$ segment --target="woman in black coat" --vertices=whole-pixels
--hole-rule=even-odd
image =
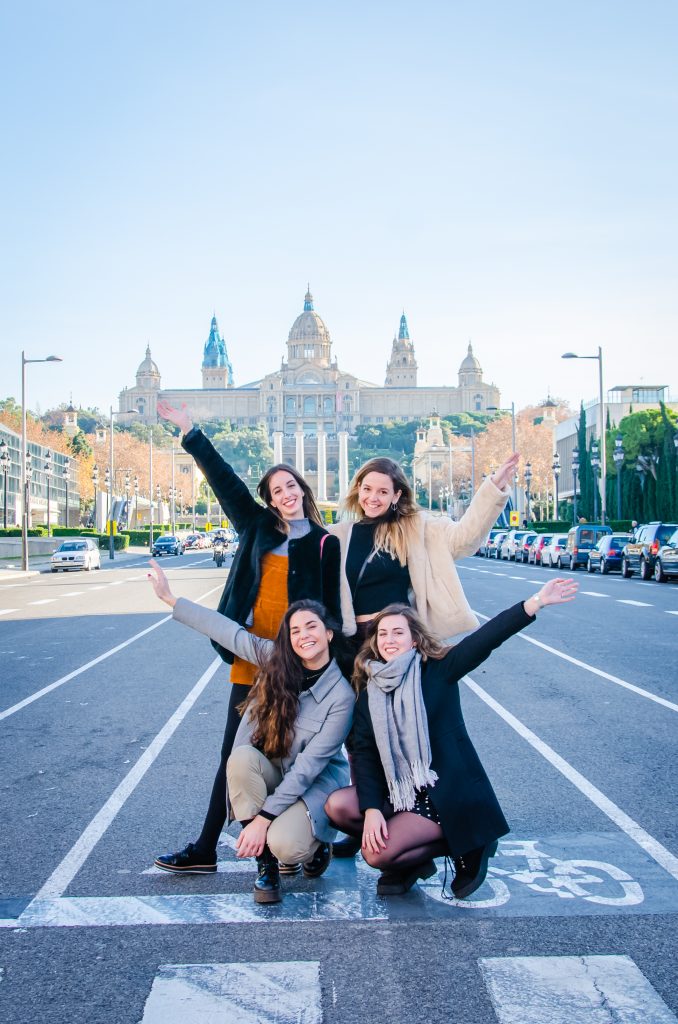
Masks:
[[[451,887],[456,898],[466,898],[484,882],[489,858],[497,851],[497,839],[510,831],[491,785],[466,730],[460,702],[458,681],[488,658],[492,651],[531,622],[540,608],[573,600],[577,589],[575,581],[557,578],[548,582],[536,595],[502,612],[452,648],[446,648],[428,632],[409,605],[390,605],[374,619],[365,643],[357,659],[354,680],[359,690],[353,729],[353,771],[356,785],[332,793],[325,806],[332,823],[347,833],[362,836],[362,853],[366,862],[382,871],[376,887],[380,896],[404,893],[419,879],[435,874],[434,856],[450,855],[455,861],[455,877]]]
[[[257,487],[263,504],[256,501],[243,481],[199,429],[195,428],[185,407],[179,410],[160,400],[157,411],[182,429],[182,447],[193,456],[239,536],[239,545],[217,608],[219,612],[262,637],[274,640],[287,607],[300,599],[312,599],[324,604],[333,619],[341,623],[339,591],[340,555],[339,541],[324,530],[312,492],[305,480],[289,465],[277,465],[268,470]],[[220,760],[204,825],[198,840],[180,851],[155,858],[156,867],[179,873],[210,873],[216,871],[216,846],[226,819],[226,765],[240,721],[237,707],[247,698],[256,667],[236,657],[213,639],[212,644],[226,662],[231,663],[231,692]]]

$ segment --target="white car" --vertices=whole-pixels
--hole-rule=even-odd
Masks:
[[[90,538],[65,539],[51,557],[51,572],[56,573],[61,569],[65,571],[71,569],[84,569],[88,571],[101,568],[100,553],[96,542]]]

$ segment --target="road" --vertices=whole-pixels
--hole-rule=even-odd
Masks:
[[[676,828],[678,587],[579,572],[580,594],[572,605],[548,609],[461,685],[467,723],[512,827],[474,900],[460,904],[441,898],[443,873],[401,898],[376,899],[374,873],[360,861],[334,862],[321,881],[287,880],[282,905],[257,908],[251,899],[252,865],[234,860],[235,826],[222,836],[218,874],[181,879],[152,869],[154,856],[181,847],[199,832],[218,758],[229,687],[227,670],[204,638],[173,622],[151,592],[142,559],[94,572],[0,579],[0,615],[2,815],[0,875],[0,1004],[3,1021],[58,1024],[165,1024],[219,1021],[346,1024],[360,1017],[397,1024],[559,1024],[572,1021],[661,1024],[678,1021],[678,979],[675,972],[678,899],[678,833]],[[464,588],[481,620],[530,595],[553,572],[470,557],[458,565]],[[207,551],[163,560],[177,593],[214,608],[225,579]]]

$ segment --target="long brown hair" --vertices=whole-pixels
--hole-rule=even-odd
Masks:
[[[352,682],[358,693],[366,686],[369,676],[369,661],[384,661],[378,650],[377,638],[379,625],[384,618],[397,615],[402,616],[407,620],[417,652],[421,655],[423,663],[430,658],[436,660],[442,658],[450,649],[450,645],[445,644],[431,632],[427,628],[411,606],[407,604],[393,603],[384,609],[370,621],[368,632],[355,660]]]
[[[247,697],[237,708],[243,716],[247,713],[254,724],[251,743],[259,748],[266,757],[270,758],[286,756],[291,746],[299,708],[299,694],[304,681],[304,668],[301,660],[292,648],[290,636],[290,620],[296,612],[307,611],[316,615],[326,629],[332,631],[333,635],[330,641],[330,657],[344,661],[347,642],[338,623],[333,620],[324,605],[314,600],[304,599],[290,605],[283,618],[270,655],[258,672]]]
[[[375,552],[383,550],[399,561],[403,567],[407,562],[408,544],[414,525],[414,518],[420,511],[415,501],[411,487],[399,464],[390,458],[378,457],[367,461],[358,469],[351,482],[343,504],[344,510],[358,520],[366,518],[359,502],[359,493],[363,480],[370,473],[374,472],[389,476],[395,492],[401,491],[396,507],[392,509],[387,519],[379,524],[375,532]]]
[[[277,528],[286,535],[289,531],[289,526],[286,520],[282,517],[271,503],[271,478],[278,472],[285,472],[292,476],[299,485],[303,492],[303,506],[304,516],[318,525],[323,526],[320,514],[312,490],[301,474],[292,466],[285,464],[276,464],[266,471],[257,486],[257,492],[269,510],[277,519]]]

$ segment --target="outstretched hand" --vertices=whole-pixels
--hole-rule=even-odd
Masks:
[[[188,433],[193,427],[193,421],[187,409],[186,403],[182,403],[181,409],[177,409],[164,399],[160,399],[157,403],[157,412],[163,418],[168,420],[180,428],[184,435]]]
[[[490,476],[491,481],[501,490],[506,486],[511,486],[513,482],[513,478],[516,472],[520,457],[518,453],[512,453],[510,457]]]
[[[171,591],[166,574],[154,559],[150,559],[149,564],[151,571],[148,575],[156,595],[165,603],[173,608],[176,602],[176,598]]]
[[[566,603],[574,600],[579,586],[578,582],[569,578],[561,578],[557,577],[548,581],[542,589],[537,594],[543,606]]]

